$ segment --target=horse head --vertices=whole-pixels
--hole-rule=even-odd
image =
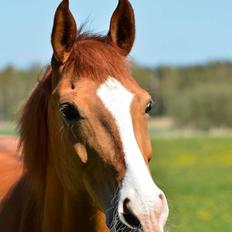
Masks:
[[[168,205],[165,195],[157,186],[153,180],[149,171],[149,163],[152,153],[151,144],[147,128],[149,113],[152,106],[152,100],[149,94],[137,84],[129,72],[127,57],[132,48],[135,37],[135,21],[133,9],[128,0],[120,0],[118,5],[112,16],[109,31],[104,37],[81,32],[78,28],[69,8],[68,0],[63,0],[57,9],[55,16],[52,34],[52,45],[54,54],[51,63],[52,71],[52,90],[48,105],[49,150],[51,155],[49,161],[55,165],[57,174],[60,178],[63,185],[74,196],[78,196],[79,192],[84,192],[88,195],[92,205],[106,214],[106,222],[111,231],[116,231],[120,228],[149,232],[159,232],[163,230],[168,214]]]

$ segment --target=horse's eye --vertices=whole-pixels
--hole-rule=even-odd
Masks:
[[[150,100],[147,105],[145,111],[146,114],[149,114],[152,109],[153,102],[154,101]]]
[[[62,114],[63,118],[65,121],[65,122],[69,123],[73,123],[78,121],[82,118],[77,108],[73,105],[69,103],[62,103],[60,106],[60,111]]]

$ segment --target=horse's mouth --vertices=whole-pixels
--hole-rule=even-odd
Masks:
[[[117,232],[121,231],[130,232],[143,232],[142,228],[141,227],[135,228],[137,227],[131,228],[127,226],[122,222],[119,220],[110,228],[111,232]]]
[[[115,213],[110,216],[108,215],[107,225],[111,231],[112,232],[117,232],[121,231],[130,232],[143,232],[143,230],[140,223],[137,218],[132,216],[133,215],[125,214],[123,216],[125,220],[129,225],[133,225],[133,227],[129,226],[131,227],[128,226],[120,220],[118,213]]]

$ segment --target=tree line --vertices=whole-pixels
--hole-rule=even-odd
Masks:
[[[212,62],[204,65],[199,65],[184,67],[174,67],[170,66],[154,68],[146,68],[132,63],[132,74],[142,87],[146,89],[151,95],[155,103],[150,116],[168,116],[173,118],[178,127],[189,127],[201,129],[208,129],[214,127],[232,127],[232,63],[228,62]],[[38,80],[42,78],[45,69],[38,66],[34,66],[25,70],[18,69],[12,66],[8,66],[0,71],[0,120],[14,120],[19,116],[20,109],[31,91]]]

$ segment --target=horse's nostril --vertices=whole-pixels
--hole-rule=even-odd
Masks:
[[[164,198],[163,194],[161,192],[159,195],[160,200],[163,202]]]
[[[165,204],[165,195],[162,193],[160,193],[159,196],[159,198],[161,202],[161,206],[160,210],[162,211],[163,208]]]
[[[124,214],[126,214],[130,213],[130,210],[128,209],[128,205],[130,202],[130,201],[127,197],[123,202],[123,210]]]
[[[125,220],[131,227],[136,228],[140,227],[141,226],[139,221],[137,217],[135,216],[131,210],[130,206],[129,208],[130,201],[127,197],[123,202],[123,216]]]

